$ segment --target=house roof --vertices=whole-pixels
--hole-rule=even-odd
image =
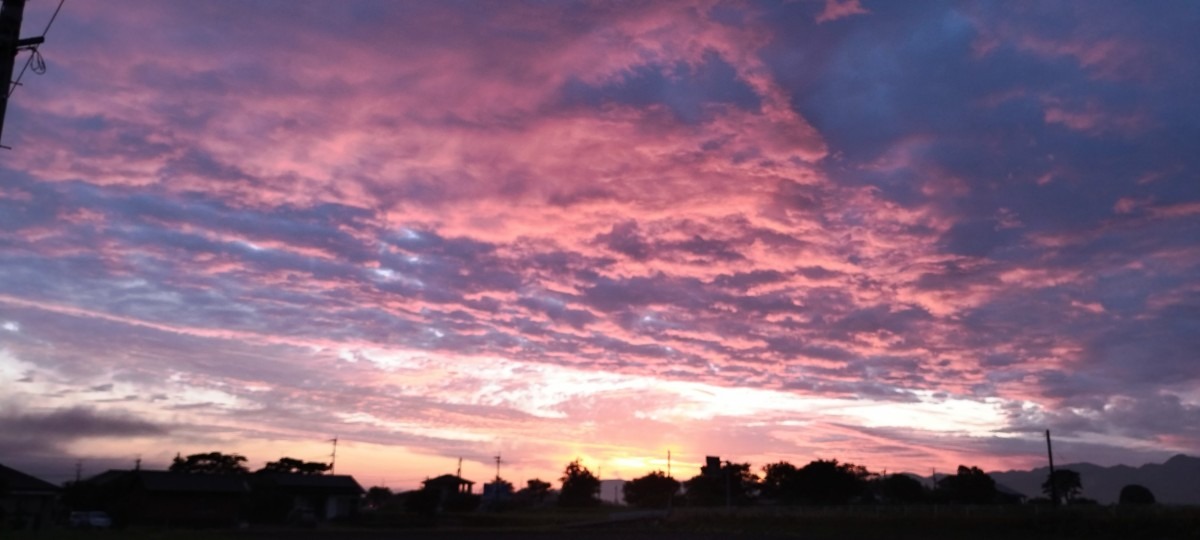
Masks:
[[[0,484],[4,485],[10,493],[19,494],[48,494],[56,492],[60,489],[57,486],[17,470],[0,464]]]
[[[141,486],[146,492],[173,493],[185,493],[236,494],[248,492],[245,475],[195,474],[166,471],[140,470],[127,471],[119,470],[110,470],[93,477],[89,481],[101,485],[119,482],[131,482]]]
[[[201,474],[180,473],[167,471],[148,471],[142,470],[132,472],[146,491],[175,492],[239,493],[247,492],[248,488],[243,475]]]
[[[86,479],[87,482],[97,485],[104,485],[117,480],[127,477],[130,471],[124,470],[110,469],[110,470],[97,474]]]
[[[475,482],[467,480],[458,476],[449,474],[445,474],[434,478],[425,480],[422,483],[428,486],[429,485],[450,484],[455,485],[463,485],[461,484],[473,485]]]
[[[318,491],[335,494],[360,495],[366,492],[351,475],[314,475],[272,472],[258,472],[253,475],[255,481],[266,481],[281,489],[312,491]]]

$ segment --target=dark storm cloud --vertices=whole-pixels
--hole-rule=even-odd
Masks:
[[[0,452],[6,465],[25,470],[53,482],[65,480],[71,469],[70,454],[66,446],[71,443],[99,438],[120,439],[134,437],[165,435],[170,431],[165,426],[144,420],[132,415],[116,412],[105,412],[83,406],[38,412],[8,407],[0,411],[0,446]],[[116,465],[112,460],[89,461],[89,467]],[[100,472],[89,468],[90,473]]]
[[[163,426],[126,415],[106,413],[83,407],[76,407],[41,413],[27,413],[13,412],[0,416],[0,428],[11,437],[22,437],[59,442],[88,437],[124,437],[161,434],[167,432]]]

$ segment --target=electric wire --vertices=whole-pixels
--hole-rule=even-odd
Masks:
[[[46,66],[43,58],[39,51],[37,46],[31,47],[31,53],[18,75],[14,80],[10,82],[10,87],[7,93],[7,97],[11,98],[17,87],[21,85],[21,81],[26,71],[32,66],[33,72],[40,75],[46,73]],[[41,35],[44,38],[54,23],[62,8],[65,0],[59,0],[59,3],[48,22]]]

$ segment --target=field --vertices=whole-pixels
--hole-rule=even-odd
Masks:
[[[445,516],[435,525],[324,526],[313,529],[271,528],[250,528],[235,530],[174,530],[134,529],[119,531],[80,531],[53,529],[38,532],[8,533],[3,538],[50,540],[199,540],[222,539],[265,540],[332,540],[447,539],[530,540],[564,538],[575,540],[601,540],[767,538],[790,538],[819,540],[896,539],[1099,539],[1200,539],[1200,508],[1146,508],[1138,509],[1099,507],[1052,510],[1017,506],[1011,507],[866,507],[819,509],[739,509],[728,513],[723,509],[679,509],[667,517],[645,513],[540,511],[499,514],[469,514]]]

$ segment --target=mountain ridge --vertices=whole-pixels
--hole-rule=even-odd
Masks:
[[[1118,501],[1120,491],[1125,485],[1140,484],[1151,490],[1159,502],[1165,504],[1200,505],[1200,458],[1178,453],[1162,463],[1148,463],[1135,467],[1122,464],[1106,467],[1086,462],[1058,465],[1055,469],[1068,469],[1080,473],[1083,497],[1093,499],[1102,504],[1110,504]],[[1043,496],[1041,486],[1049,474],[1049,466],[1025,470],[1012,470],[988,473],[995,481],[1029,497]]]

